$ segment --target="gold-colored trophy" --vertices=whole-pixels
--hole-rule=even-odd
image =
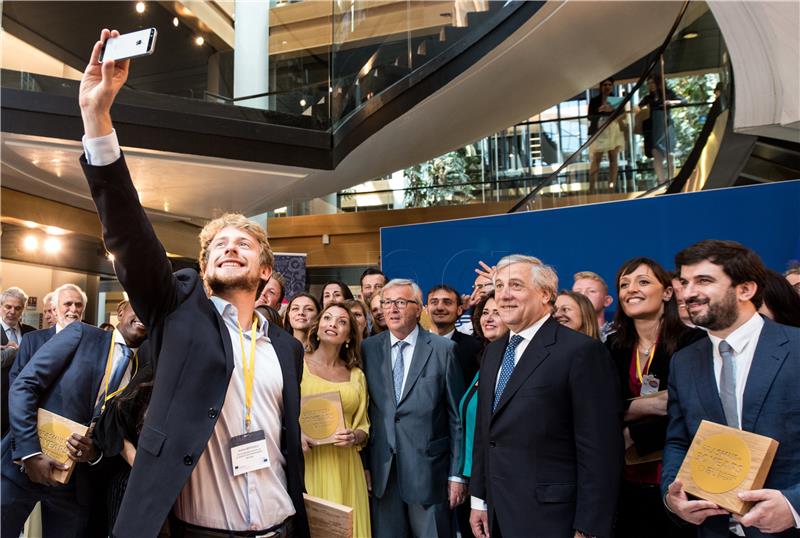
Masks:
[[[742,515],[747,513],[753,503],[741,501],[738,497],[739,492],[763,488],[767,476],[779,444],[775,439],[704,420],[700,424],[676,478],[681,480],[687,493],[714,503],[733,514]]]
[[[330,444],[334,442],[333,436],[337,430],[345,428],[341,397],[338,391],[310,395],[301,399],[300,425],[304,434],[314,440],[315,444]]]

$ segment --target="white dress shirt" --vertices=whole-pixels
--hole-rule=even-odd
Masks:
[[[8,336],[8,331],[12,329],[16,337],[16,342],[17,344],[21,343],[22,335],[20,322],[14,327],[12,327],[4,322],[5,321],[0,321],[1,326],[2,324],[2,329],[6,336],[9,340],[9,342],[14,341]]]
[[[411,333],[404,338],[402,340],[408,344],[403,351],[404,368],[403,375],[403,381],[400,393],[403,394],[414,352],[419,334],[419,326],[416,326]],[[394,369],[395,364],[397,357],[397,353],[394,347],[396,343],[400,341],[400,339],[390,332],[390,343],[392,351],[391,358],[391,368]]]
[[[740,430],[743,411],[743,399],[747,381],[760,335],[764,325],[764,321],[760,314],[755,313],[750,319],[735,330],[724,339],[709,333],[709,337],[712,343],[713,351],[714,373],[718,391],[723,361],[719,351],[719,344],[723,339],[733,348],[736,389],[735,393],[736,397]],[[788,501],[795,523],[795,528],[800,527],[800,514]],[[741,526],[732,520],[731,531],[740,536],[745,536]]]
[[[82,140],[87,163],[94,166],[105,166],[114,162],[119,159],[121,155],[121,151],[115,129],[109,134],[104,136],[93,138],[88,138],[85,134]]]
[[[519,343],[515,349],[515,368],[519,362],[526,349],[538,331],[551,315],[547,314],[530,326],[516,334],[513,330],[509,332],[509,341],[515,334],[520,336],[524,339]],[[484,500],[471,495],[471,508],[478,510],[488,510],[487,504]],[[498,371],[495,387],[495,391],[499,382],[500,376]]]
[[[232,344],[234,367],[222,409],[207,446],[179,496],[174,507],[176,516],[184,522],[208,528],[235,531],[264,530],[280,524],[296,513],[288,492],[285,468],[286,461],[280,449],[280,441],[283,410],[282,394],[283,386],[282,370],[275,350],[268,336],[268,321],[257,311],[259,321],[256,342],[256,356],[254,360],[254,381],[250,431],[264,430],[270,466],[237,476],[233,475],[230,448],[230,438],[245,433],[245,396],[241,342],[239,336],[237,308],[218,297],[211,297],[212,301],[225,322]],[[251,332],[249,328],[244,328],[245,353],[249,353]]]

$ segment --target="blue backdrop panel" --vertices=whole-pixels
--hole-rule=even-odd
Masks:
[[[694,242],[708,238],[737,240],[758,252],[769,267],[782,272],[791,259],[800,259],[800,180],[790,182],[724,189],[539,211],[383,228],[381,232],[381,250],[382,268],[390,278],[401,277],[416,279],[425,293],[434,284],[445,282],[465,293],[470,292],[478,259],[492,264],[508,253],[533,254],[558,270],[561,288],[571,288],[575,271],[593,270],[605,278],[614,294],[614,277],[618,268],[625,260],[638,256],[650,256],[672,270],[675,253]]]

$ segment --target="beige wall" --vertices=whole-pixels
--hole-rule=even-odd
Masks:
[[[21,288],[30,296],[38,297],[36,313],[42,314],[42,300],[45,295],[62,284],[71,283],[81,287],[88,295],[88,304],[84,316],[86,321],[93,321],[97,311],[97,294],[99,282],[99,277],[85,274],[56,269],[44,266],[1,260],[0,265],[0,288],[4,289],[11,286],[17,286]]]

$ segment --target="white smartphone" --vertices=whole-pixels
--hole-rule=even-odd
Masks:
[[[154,52],[156,42],[157,32],[155,28],[150,28],[143,30],[134,32],[110,38],[106,41],[100,55],[99,62],[101,63],[106,60],[113,60],[117,61],[122,60],[136,58],[149,55]]]

